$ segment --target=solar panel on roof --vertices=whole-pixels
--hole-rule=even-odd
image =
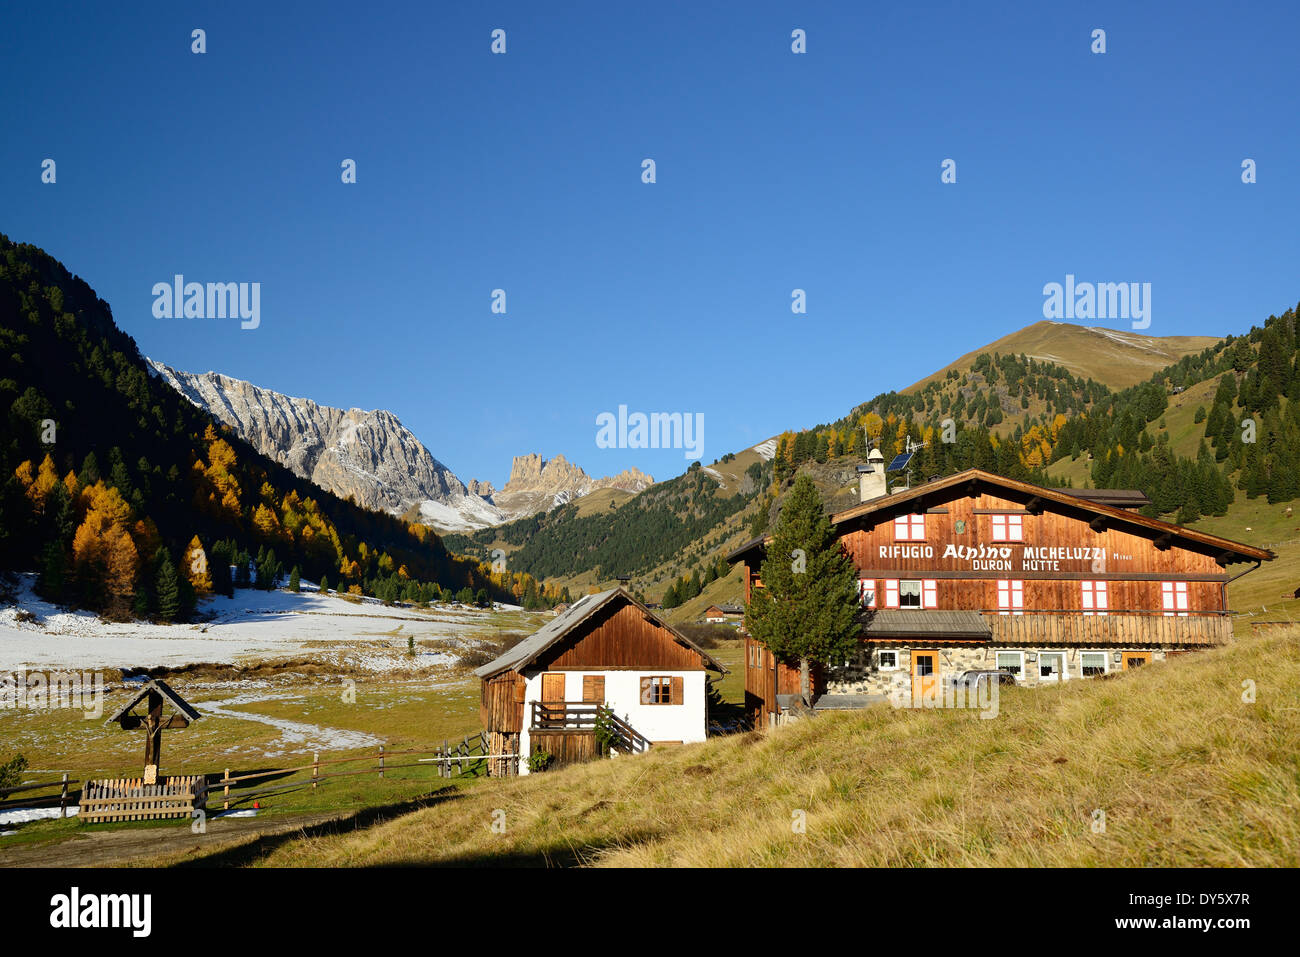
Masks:
[[[901,470],[907,466],[914,454],[913,451],[897,454],[887,467],[886,471],[889,472]]]

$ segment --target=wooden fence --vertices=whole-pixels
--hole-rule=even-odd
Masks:
[[[232,776],[228,768],[220,777],[212,776],[208,782],[211,791],[221,790],[222,809],[229,809],[232,800],[239,803],[258,797],[271,795],[309,786],[315,791],[325,781],[359,775],[375,775],[382,780],[388,770],[434,767],[439,778],[450,778],[463,775],[486,775],[489,759],[518,760],[518,754],[494,754],[490,752],[486,733],[465,736],[459,743],[447,738],[440,747],[428,749],[386,750],[382,745],[374,753],[322,760],[317,752],[309,764]],[[277,776],[283,777],[301,774],[310,771],[311,777],[273,784],[253,790],[247,790],[247,783]],[[352,764],[371,761],[369,766],[358,769],[321,772],[323,768]],[[413,759],[393,763],[392,758]]]
[[[59,807],[61,817],[67,817],[67,807],[76,804],[81,792],[80,788],[69,790],[69,775],[64,773],[61,779],[20,785],[0,789],[0,811],[21,808],[46,808]],[[58,794],[8,800],[9,795],[24,792],[30,792],[57,789]]]
[[[143,778],[87,781],[83,787],[79,804],[79,820],[83,823],[164,819],[181,817],[190,818],[195,810],[204,808],[207,794],[206,775],[168,776],[153,784],[145,784]]]
[[[327,781],[357,775],[375,775],[382,780],[386,772],[400,769],[433,767],[437,777],[448,779],[464,775],[487,775],[489,760],[509,762],[518,773],[518,753],[492,753],[486,732],[446,740],[432,749],[388,750],[381,746],[376,752],[348,757],[322,759],[315,753],[312,763],[234,776],[229,772],[164,778],[159,785],[144,785],[142,778],[84,782],[83,786],[72,788],[67,772],[59,779],[29,783],[0,789],[0,810],[59,807],[61,817],[67,817],[69,807],[79,807],[78,815],[83,822],[138,820],[162,817],[190,817],[194,808],[203,808],[219,789],[222,809],[252,799],[310,786],[314,790]],[[309,771],[311,775],[254,789],[254,784],[270,778],[302,775]],[[369,766],[357,769],[321,771],[328,768],[367,761]],[[30,796],[10,798],[17,793]]]

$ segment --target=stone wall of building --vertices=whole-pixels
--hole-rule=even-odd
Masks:
[[[1065,681],[1083,679],[1083,654],[1101,654],[1106,674],[1122,670],[1124,648],[1019,648],[984,646],[947,646],[928,644],[866,644],[846,665],[828,670],[826,694],[880,694],[892,700],[911,695],[911,651],[937,651],[939,656],[939,680],[944,684],[966,670],[992,670],[997,668],[998,652],[1013,654],[1018,665],[1017,684],[1030,687],[1056,684],[1060,679],[1043,676],[1044,655],[1060,655]],[[1150,654],[1152,662],[1166,659],[1166,649],[1140,649]],[[893,653],[896,665],[890,668],[886,657]]]

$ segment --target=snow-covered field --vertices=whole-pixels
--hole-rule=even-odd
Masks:
[[[387,606],[369,598],[356,603],[306,590],[300,593],[238,589],[232,599],[217,597],[201,602],[199,624],[159,625],[144,622],[110,623],[88,612],[70,611],[43,601],[32,593],[33,575],[20,576],[17,604],[0,607],[0,674],[26,670],[177,667],[193,664],[241,665],[287,658],[309,658],[353,671],[387,672],[454,663],[454,654],[425,652],[413,660],[407,653],[408,637],[418,643],[436,640],[471,647],[477,642],[473,635],[490,633],[495,624],[492,612],[457,607],[430,610]],[[37,622],[19,622],[20,611],[36,615]]]

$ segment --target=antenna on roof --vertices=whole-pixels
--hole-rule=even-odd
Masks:
[[[904,491],[911,488],[911,470],[910,465],[916,452],[925,447],[929,443],[923,442],[915,442],[909,435],[905,440],[905,450],[897,455],[886,468],[886,472],[904,471],[905,483],[903,487],[893,491]]]

